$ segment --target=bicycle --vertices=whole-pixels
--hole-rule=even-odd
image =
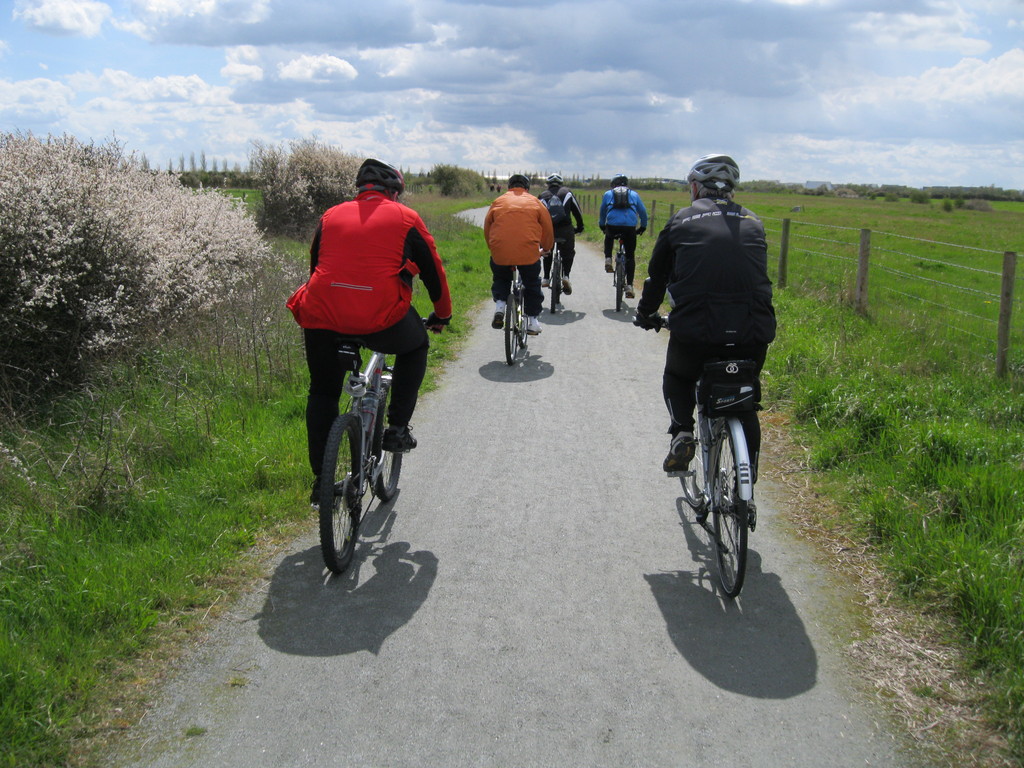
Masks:
[[[524,297],[524,287],[519,269],[513,267],[514,275],[511,289],[506,303],[504,319],[504,338],[506,362],[510,367],[514,364],[520,350],[527,350],[527,341],[526,320],[523,301]]]
[[[614,261],[613,282],[615,289],[615,312],[621,311],[623,296],[626,286],[626,251],[622,237],[617,235],[615,239],[618,245]]]
[[[557,238],[551,252],[550,287],[551,292],[550,303],[550,313],[555,314],[560,303],[560,299],[562,292],[563,266],[559,245],[565,241],[564,238]]]
[[[372,352],[365,366],[360,370],[362,345],[358,339],[346,339],[340,343],[338,353],[343,369],[349,373],[342,388],[351,398],[349,409],[334,420],[327,438],[319,489],[319,526],[322,555],[327,568],[335,574],[341,574],[351,563],[362,515],[362,502],[368,490],[384,503],[395,497],[404,454],[383,450],[384,421],[391,387],[392,371],[383,353]]]
[[[753,501],[754,475],[745,434],[739,414],[756,410],[759,406],[760,390],[755,363],[749,360],[721,360],[707,363],[697,384],[697,451],[687,470],[668,474],[680,478],[684,499],[695,512],[697,522],[709,535],[714,545],[720,585],[728,598],[738,597],[744,582],[747,556],[748,534],[756,528],[756,508]],[[666,318],[653,315],[656,331],[667,325]]]

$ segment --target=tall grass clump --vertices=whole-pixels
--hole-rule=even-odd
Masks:
[[[0,319],[0,347],[5,350],[0,367],[0,395],[9,407],[22,407],[28,401],[82,382],[96,365],[118,354],[136,352],[185,319],[202,314],[234,294],[240,280],[269,255],[257,228],[222,194],[187,190],[172,176],[143,170],[117,143],[84,144],[69,136],[40,139],[28,134],[0,134]]]
[[[932,352],[927,341],[908,324],[901,330],[879,326],[849,310],[781,291],[776,299],[781,331],[769,354],[765,379],[767,389],[793,413],[808,444],[810,465],[840,481],[832,486],[848,488],[845,498],[855,530],[875,544],[906,598],[925,610],[953,617],[971,663],[989,679],[991,717],[1007,735],[1018,759],[1024,758],[1024,458],[1024,386],[1019,379],[998,380],[987,370],[965,371],[961,363]]]

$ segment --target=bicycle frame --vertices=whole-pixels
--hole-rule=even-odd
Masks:
[[[376,427],[379,400],[382,384],[386,379],[390,379],[390,374],[385,373],[386,356],[374,351],[361,371],[349,373],[342,390],[351,397],[349,412],[359,417],[362,425],[360,446],[362,461],[358,490],[361,496],[365,492],[369,484],[377,480],[383,468],[383,463],[376,461],[370,449]]]

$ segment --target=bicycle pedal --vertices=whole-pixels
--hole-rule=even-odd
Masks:
[[[693,470],[678,470],[676,471],[666,472],[666,475],[671,478],[682,478],[689,477],[693,476]]]

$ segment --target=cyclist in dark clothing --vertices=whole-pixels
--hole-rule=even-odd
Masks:
[[[740,174],[734,159],[724,155],[708,155],[699,159],[688,174],[692,203],[672,216],[658,236],[649,264],[649,275],[638,303],[636,324],[644,328],[658,328],[656,316],[667,290],[672,309],[667,320],[670,333],[662,390],[669,411],[671,443],[663,468],[667,473],[685,470],[695,453],[694,427],[695,387],[705,362],[720,359],[751,359],[759,373],[776,330],[771,283],[767,273],[767,244],[762,222],[750,211],[731,200]],[[757,412],[751,412],[742,420],[755,474],[761,439]]]
[[[383,449],[403,453],[417,446],[409,426],[427,366],[429,339],[426,330],[439,332],[451,321],[452,305],[446,275],[433,239],[418,213],[396,201],[405,186],[399,169],[370,158],[361,165],[356,177],[357,196],[352,200],[333,207],[323,214],[311,245],[310,279],[289,299],[288,307],[303,330],[310,383],[306,412],[309,459],[314,475],[320,474],[325,443],[332,423],[338,414],[344,374],[336,351],[343,336],[358,337],[368,349],[396,356]],[[418,274],[435,308],[425,323],[411,303],[413,277]]]
[[[628,178],[622,174],[618,174],[611,179],[611,188],[603,194],[599,217],[599,226],[604,235],[605,272],[613,273],[612,251],[615,238],[621,236],[626,253],[625,276],[626,283],[625,292],[626,298],[634,298],[634,290],[635,254],[637,239],[646,229],[648,221],[648,214],[645,206],[637,193],[628,187]]]
[[[572,287],[569,278],[575,255],[575,235],[584,232],[582,212],[577,200],[568,187],[563,185],[563,177],[558,174],[551,174],[546,179],[548,188],[537,197],[546,204],[555,195],[561,200],[565,218],[562,222],[553,221],[555,239],[564,240],[559,246],[562,261],[562,291],[567,295],[571,295]],[[542,287],[549,287],[552,259],[551,252],[547,252],[543,258],[543,274]]]

